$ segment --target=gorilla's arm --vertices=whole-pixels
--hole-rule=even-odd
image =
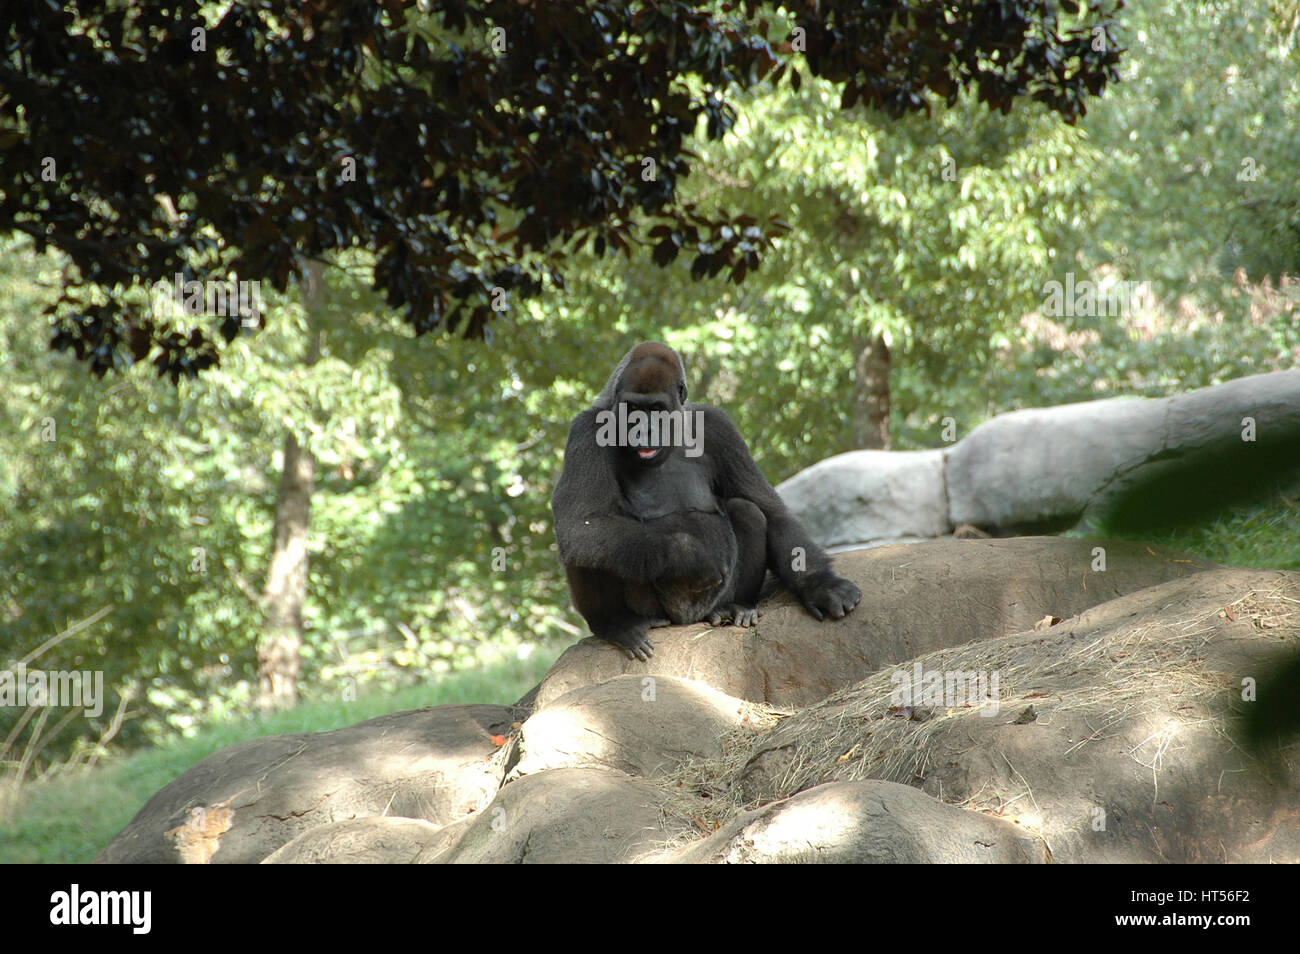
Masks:
[[[810,613],[820,621],[825,617],[841,618],[860,602],[861,592],[855,584],[835,574],[829,557],[811,538],[755,464],[746,442],[724,411],[715,407],[688,405],[690,411],[702,410],[704,414],[704,450],[710,461],[718,495],[724,499],[741,498],[752,501],[762,512],[767,524],[767,561],[784,585],[798,596]],[[803,568],[797,569],[800,557]]]
[[[721,575],[715,557],[707,553],[694,534],[689,516],[659,518],[649,525],[629,514],[621,495],[611,450],[596,445],[596,412],[588,409],[575,418],[568,437],[562,473],[552,498],[556,534],[561,560],[566,566],[601,571],[625,580],[652,582],[668,577],[710,578]]]

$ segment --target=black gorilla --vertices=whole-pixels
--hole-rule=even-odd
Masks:
[[[642,343],[627,352],[592,407],[577,416],[570,429],[562,473],[552,499],[558,545],[574,604],[595,634],[623,647],[630,657],[646,660],[653,652],[648,627],[705,621],[753,626],[766,570],[771,568],[816,619],[844,617],[862,598],[858,586],[832,572],[829,558],[811,539],[755,465],[744,439],[721,409],[687,403],[684,369],[677,353],[661,343]],[[657,418],[660,424],[680,422],[676,435],[634,425]],[[617,430],[620,417],[629,423],[620,440]]]

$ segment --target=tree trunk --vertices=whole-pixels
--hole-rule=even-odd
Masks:
[[[256,703],[264,711],[289,708],[297,704],[303,633],[303,607],[307,592],[311,497],[314,487],[316,461],[311,451],[300,442],[296,434],[289,430],[284,436],[283,467],[277,493],[271,552],[263,597],[266,614],[264,629],[258,647],[258,687]],[[319,333],[311,312],[321,294],[323,275],[319,265],[311,262],[303,298],[307,307],[308,341],[304,364],[310,366],[318,360],[320,352]]]
[[[857,342],[855,369],[855,397],[852,418],[852,442],[854,448],[888,450],[890,446],[890,376],[892,357],[882,332],[867,342]]]
[[[303,448],[294,433],[287,433],[284,442],[284,465],[277,495],[272,550],[264,595],[266,614],[265,628],[258,650],[258,706],[264,710],[289,708],[297,703],[303,623],[302,609],[306,594],[311,494],[314,486],[315,460],[310,451]]]

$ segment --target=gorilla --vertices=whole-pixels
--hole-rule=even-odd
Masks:
[[[595,634],[623,648],[629,657],[645,661],[654,653],[648,628],[705,621],[753,626],[767,569],[771,569],[816,619],[845,617],[860,601],[860,588],[832,571],[829,558],[812,540],[756,466],[744,439],[721,408],[688,403],[684,367],[676,351],[660,343],[641,343],[626,354],[591,407],[574,418],[566,446],[562,473],[551,500],[558,546],[574,605]]]

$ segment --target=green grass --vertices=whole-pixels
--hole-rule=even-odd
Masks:
[[[1215,561],[1226,566],[1300,570],[1300,501],[1284,492],[1257,506],[1235,508],[1199,525],[1178,527],[1157,531],[1148,530],[1128,532],[1121,530],[1100,535],[1158,543]]]
[[[153,794],[209,754],[235,743],[269,735],[333,730],[389,713],[435,705],[513,702],[539,681],[562,650],[541,647],[526,660],[509,659],[474,670],[446,675],[429,684],[394,693],[364,696],[353,702],[311,703],[271,716],[228,721],[162,747],[141,751],[89,769],[72,770],[51,779],[24,783],[16,791],[0,789],[0,863],[88,863],[118,833]]]

